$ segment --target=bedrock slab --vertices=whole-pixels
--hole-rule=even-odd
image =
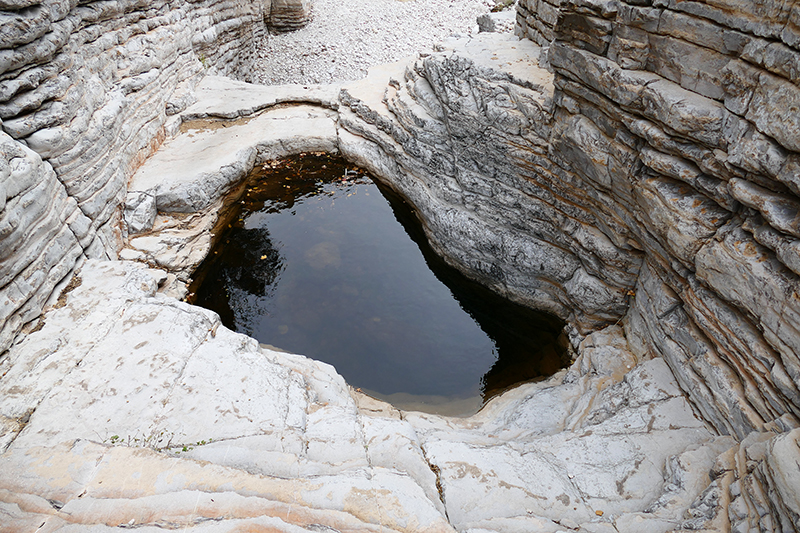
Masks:
[[[197,122],[184,122],[181,126],[183,133],[170,140],[135,173],[129,184],[127,200],[128,211],[135,211],[141,204],[142,195],[154,197],[149,209],[164,212],[190,213],[201,211],[243,179],[256,163],[304,151],[337,152],[335,114],[331,111],[315,106],[298,105],[270,110],[253,117],[246,117],[233,121],[202,120]]]
[[[276,515],[291,525],[304,514],[331,515],[304,524],[318,523],[342,531],[452,531],[441,511],[441,501],[431,500],[413,476],[397,469],[376,466],[369,460],[361,415],[342,378],[330,366],[303,357],[264,350],[256,341],[223,328],[215,314],[156,293],[165,274],[135,263],[90,261],[81,269],[75,289],[64,296],[63,305],[45,315],[42,327],[2,359],[2,446],[5,451],[0,469],[3,502],[12,508],[21,499],[47,498],[63,503],[53,521],[86,525],[150,524],[169,523],[177,527],[196,526],[205,519],[195,506],[216,503],[208,518],[230,520],[213,531],[233,530],[237,520]],[[428,486],[435,487],[434,475],[428,470]],[[296,531],[278,522],[277,531]],[[277,506],[275,511],[246,509]],[[420,452],[415,461],[425,465]],[[211,501],[197,499],[210,494]]]
[[[195,89],[196,102],[180,113],[182,121],[214,117],[231,119],[248,116],[279,104],[312,104],[331,109],[337,109],[339,104],[338,96],[340,89],[338,85],[288,85],[266,86],[247,83],[221,76],[205,76]]]
[[[168,275],[135,262],[103,262],[88,261],[55,307],[45,314],[39,327],[0,360],[0,511],[16,531],[34,531],[44,522],[52,532],[97,525],[99,531],[121,526],[186,528],[190,531],[233,531],[245,527],[297,532],[323,526],[334,531],[561,531],[570,524],[582,531],[668,531],[710,484],[709,472],[717,456],[735,445],[733,439],[713,436],[693,413],[662,359],[640,362],[628,351],[621,327],[612,327],[586,338],[574,367],[545,382],[524,385],[496,399],[474,417],[459,419],[402,411],[352,390],[331,366],[302,356],[267,350],[252,339],[225,329],[215,314],[160,294]],[[770,465],[788,485],[786,453]]]

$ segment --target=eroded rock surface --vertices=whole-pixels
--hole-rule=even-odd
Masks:
[[[578,176],[554,163],[548,152],[552,125],[553,76],[538,65],[540,49],[532,43],[500,34],[487,34],[479,39],[450,41],[446,50],[417,61],[413,66],[397,65],[385,95],[376,95],[372,79],[344,87],[339,119],[343,127],[358,136],[341,135],[341,152],[381,176],[416,206],[433,246],[456,267],[508,297],[567,318],[571,325],[585,332],[624,313],[627,305],[627,290],[633,288],[642,257],[600,194],[581,186]],[[617,233],[599,231],[602,225],[620,229]],[[387,77],[387,73],[375,69],[373,75]]]
[[[56,283],[73,269],[80,257],[116,258],[122,243],[121,208],[131,174],[165,139],[167,117],[186,108],[192,101],[192,88],[205,69],[246,78],[254,53],[254,40],[265,34],[262,3],[237,0],[182,2],[124,0],[120,2],[14,0],[0,3],[0,165],[44,165],[39,169],[15,170],[10,178],[0,169],[3,183],[1,225],[30,231],[27,245],[19,249],[18,234],[2,234],[3,266],[7,278],[0,288],[0,301],[4,302],[0,351],[6,350],[23,325],[41,312]],[[28,192],[30,178],[39,186]],[[50,250],[44,263],[41,253]],[[18,185],[7,186],[10,179]]]
[[[714,436],[692,411],[662,358],[639,363],[627,347],[621,327],[612,327],[586,338],[575,366],[544,383],[525,385],[496,399],[479,414],[463,420],[401,411],[351,390],[331,366],[300,356],[267,350],[248,337],[228,331],[214,314],[158,293],[167,275],[137,263],[89,260],[57,307],[45,314],[42,326],[14,347],[2,361],[0,384],[2,422],[0,496],[3,514],[18,531],[35,530],[44,522],[49,530],[69,531],[70,526],[165,525],[220,532],[262,523],[283,532],[318,524],[340,531],[559,531],[564,524],[584,524],[587,532],[639,523],[655,532],[687,510],[710,484],[709,471],[719,454],[735,447],[734,439]],[[783,473],[791,456],[777,454],[772,469]]]
[[[0,1],[0,251],[0,428],[0,523],[10,531],[116,529],[121,525],[205,530],[472,531],[800,531],[800,374],[798,317],[800,155],[797,7],[791,3],[722,0],[718,2],[521,1],[516,39],[498,34],[448,42],[427,57],[374,69],[369,79],[340,88],[258,88],[206,76],[215,72],[247,78],[255,38],[264,31],[265,6],[237,1],[77,3]],[[220,326],[217,316],[174,300],[207,250],[213,229],[245,173],[257,162],[303,149],[338,150],[395,188],[414,205],[435,248],[454,266],[510,298],[566,317],[579,359],[566,374],[504,394],[473,418],[454,419],[402,412],[351,391],[331,367],[301,357],[273,352]]]
[[[277,32],[283,32],[296,30],[301,28],[308,24],[311,13],[311,0],[269,0],[269,8],[268,25],[271,30]]]

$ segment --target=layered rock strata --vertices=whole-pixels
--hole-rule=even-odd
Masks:
[[[793,271],[794,213],[799,203],[790,186],[796,175],[790,146],[800,130],[791,128],[793,117],[780,117],[785,147],[758,130],[755,123],[728,110],[721,102],[693,93],[655,73],[622,69],[616,62],[556,40],[548,54],[555,71],[554,90],[538,81],[551,79],[533,64],[525,64],[526,79],[500,64],[501,42],[458,53],[433,54],[411,67],[388,88],[384,102],[371,101],[355,87],[345,89],[340,119],[342,125],[381,147],[362,157],[350,154],[390,181],[417,206],[434,244],[454,265],[514,299],[554,311],[583,331],[620,319],[630,310],[626,323],[637,352],[662,354],[705,417],[721,432],[741,437],[774,423],[783,430],[797,426],[798,400],[797,272]],[[763,75],[790,95],[797,93],[796,85]],[[752,102],[751,120],[772,109]],[[535,51],[526,56],[535,63]]]
[[[263,5],[235,0],[188,2],[88,2],[12,0],[0,3],[0,117],[3,147],[0,156],[0,185],[2,189],[2,251],[0,300],[3,308],[0,312],[0,350],[6,350],[23,324],[39,313],[57,283],[73,269],[79,257],[115,258],[122,242],[121,209],[130,175],[164,139],[166,118],[190,104],[190,89],[206,66],[224,74],[247,77],[256,39],[265,33]],[[23,234],[28,239],[24,246],[20,240]]]
[[[714,6],[658,2],[649,8],[621,2],[565,5],[549,55],[558,92],[553,113],[557,134],[553,146],[558,153],[581,152],[591,157],[573,167],[587,187],[614,197],[613,209],[647,257],[639,275],[627,326],[635,350],[662,354],[701,412],[719,431],[740,437],[775,426],[780,431],[796,427],[799,410],[798,305],[797,233],[793,214],[798,204],[796,153],[800,136],[795,109],[800,101],[797,79],[788,66],[796,58],[797,32],[791,8],[750,3]],[[603,179],[608,169],[614,170],[611,182]]]
[[[775,46],[747,32],[746,24],[705,21],[668,9],[598,3],[565,10],[547,58],[555,71],[552,89],[540,81],[549,79],[532,65],[525,65],[525,78],[497,62],[503,44],[497,43],[455,54],[436,54],[419,61],[391,83],[383,102],[370,101],[352,87],[345,90],[340,120],[345,127],[381,146],[362,161],[384,174],[418,207],[432,240],[451,262],[509,296],[556,312],[584,331],[624,316],[637,352],[662,354],[701,412],[721,432],[743,437],[771,426],[784,430],[798,425],[797,286],[794,219],[797,208],[795,150],[800,133],[794,112],[776,113],[780,101],[793,110],[800,95],[787,70],[782,78],[767,49],[791,55],[791,24],[781,35],[768,24],[750,30],[787,41]],[[680,27],[700,27],[698,40],[711,41],[712,30],[740,45],[714,51],[673,36]],[[620,40],[640,25],[640,39],[650,39],[637,63]],[[607,40],[590,44],[604,35],[595,28],[601,21],[608,26]],[[706,70],[688,71],[700,64]]]
[[[575,2],[561,5],[549,36],[534,17],[520,32],[549,45],[547,58],[555,73],[552,106],[533,107],[507,77],[481,71],[480,56],[425,58],[397,80],[381,106],[349,94],[342,99],[359,118],[343,124],[380,145],[387,158],[401,162],[396,186],[421,203],[420,212],[443,253],[455,264],[492,284],[487,258],[525,258],[515,247],[495,247],[508,252],[487,254],[479,248],[503,241],[496,234],[535,236],[535,246],[566,248],[591,278],[599,279],[606,294],[624,294],[629,298],[605,301],[603,311],[623,314],[634,352],[663,356],[698,410],[719,432],[747,440],[762,431],[786,432],[798,426],[797,253],[797,153],[800,136],[796,113],[800,92],[792,66],[797,60],[795,7],[749,5],[724,6],[665,2],[646,7],[616,2]],[[735,530],[797,528],[798,516],[775,492],[749,492],[762,503],[728,513]],[[563,300],[563,291],[576,300],[570,320],[579,327],[593,318],[590,307],[599,291],[568,292],[568,281],[561,279],[544,299]],[[600,219],[574,217],[573,224],[590,226],[596,237],[564,246],[565,236],[576,235],[552,215],[576,203]],[[526,297],[532,290],[508,274],[530,271],[531,260],[515,270],[510,260],[502,269],[501,291]],[[526,221],[551,217],[543,230],[517,232],[516,212],[523,205],[534,212]],[[601,240],[609,241],[612,256],[626,258],[628,279],[613,275],[612,262],[595,253]],[[510,198],[502,186],[521,177],[512,191],[529,193],[524,202]],[[478,226],[491,228],[476,244],[463,229]],[[445,242],[441,235],[471,246],[476,252]],[[523,279],[553,279],[544,266],[541,276],[523,275]],[[542,209],[555,190],[560,202]],[[433,161],[425,147],[435,145],[438,160]],[[728,498],[741,498],[738,480]],[[530,254],[553,263],[547,251]],[[546,17],[548,8],[540,2],[537,17]],[[442,223],[443,216],[462,220]]]
[[[798,58],[794,7],[748,5],[727,6],[661,2],[648,6],[611,2],[570,2],[560,6],[522,4],[520,33],[549,46],[546,62],[554,72],[552,93],[530,84],[532,76],[516,81],[510,68],[485,71],[486,60],[497,60],[497,45],[487,46],[487,53],[437,54],[416,63],[389,87],[384,102],[369,102],[350,89],[342,98],[357,119],[340,110],[343,125],[382,147],[365,158],[397,161],[389,180],[416,204],[438,249],[459,267],[509,296],[554,310],[584,332],[619,312],[635,353],[663,356],[700,413],[720,432],[744,439],[763,431],[786,432],[798,426],[798,340],[797,195],[798,105],[800,93],[792,66]],[[777,501],[729,513],[735,529],[797,527],[798,515],[775,494]]]
[[[500,293],[525,304],[547,310],[568,320],[572,327],[584,333],[602,324],[613,322],[623,315],[641,263],[641,252],[633,246],[630,233],[612,211],[607,198],[586,189],[567,163],[559,165],[549,151],[553,124],[551,110],[553,94],[552,75],[538,66],[538,46],[501,35],[488,35],[472,42],[453,41],[451,48],[389,73],[374,70],[374,74],[392,78],[385,95],[376,95],[369,80],[347,86],[342,92],[341,125],[359,137],[343,137],[342,154],[359,162],[390,183],[416,207],[434,248],[456,267]]]
[[[307,25],[310,19],[311,11],[311,2],[308,0],[271,0],[269,3],[268,23],[270,30],[277,32],[284,32],[297,30]]]
[[[264,6],[236,2],[34,4],[25,0],[3,2],[0,34],[2,507],[12,529],[175,523],[175,527],[290,530],[665,531],[675,529],[798,531],[798,11],[795,3],[586,1],[521,3],[517,41],[494,35],[452,44],[411,64],[373,71],[373,79],[344,87],[339,98],[315,88],[294,98],[217,81],[217,90],[243,96],[235,105],[224,96],[191,105],[204,67],[246,78],[250,38],[263,32]],[[549,310],[567,319],[581,357],[573,370],[545,384],[516,390],[464,421],[397,412],[348,391],[332,370],[299,357],[264,352],[254,342],[225,331],[214,316],[155,293],[160,288],[176,293],[202,255],[225,197],[234,192],[244,171],[270,157],[311,148],[340,151],[395,188],[415,206],[435,249],[462,271],[517,301]],[[185,182],[146,181],[168,165],[171,151],[201,150],[241,133],[247,146],[229,152],[210,152],[196,166],[173,165],[170,180],[186,170]],[[87,285],[54,300],[71,271],[88,257],[114,259],[128,233],[136,233],[121,255],[173,271],[158,274],[129,263],[89,262],[79,279]],[[142,478],[151,469],[168,471],[132,490],[127,481],[102,492],[99,482]],[[120,440],[159,449],[161,454],[83,442]],[[239,117],[229,128],[190,122],[200,118]],[[224,510],[201,501],[201,494],[224,494]],[[220,485],[207,481],[203,462],[214,462]],[[304,124],[298,137],[280,133],[279,124]],[[175,136],[148,164],[142,165],[166,138]],[[313,107],[280,108],[277,103],[315,103]],[[157,440],[175,434],[180,450]],[[112,474],[97,475],[99,464],[113,464]],[[244,406],[256,393],[265,397],[258,406]],[[167,495],[175,514],[156,503]]]

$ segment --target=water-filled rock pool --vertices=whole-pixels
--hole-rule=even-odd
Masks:
[[[551,375],[568,362],[562,320],[509,302],[471,281],[446,264],[430,249],[412,209],[398,196],[375,183],[365,171],[327,154],[303,154],[268,164],[252,173],[231,221],[196,274],[195,303],[218,312],[226,326],[275,347],[328,362],[353,386],[403,407],[452,414],[472,414],[490,397],[515,384]]]

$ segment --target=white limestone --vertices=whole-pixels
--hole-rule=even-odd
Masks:
[[[303,105],[278,109],[232,122],[203,122],[198,124],[184,123],[184,133],[169,141],[136,172],[129,185],[129,199],[132,193],[146,193],[154,196],[156,209],[163,212],[190,213],[203,210],[243,179],[256,163],[304,151],[336,151],[336,128],[332,111]]]
[[[155,524],[162,520],[180,527],[198,526],[199,516],[223,521],[209,531],[227,531],[242,520],[279,516],[278,531],[289,531],[307,515],[336,529],[349,521],[356,532],[379,526],[392,531],[474,531],[553,530],[559,521],[592,527],[647,522],[647,531],[666,531],[665,522],[680,516],[710,481],[707,475],[717,455],[734,445],[731,439],[714,437],[694,415],[661,358],[640,363],[627,351],[621,327],[610,328],[586,340],[575,366],[544,383],[524,385],[497,399],[475,416],[462,419],[402,411],[351,390],[331,366],[300,356],[267,350],[248,337],[228,331],[211,312],[179,302],[158,292],[168,276],[137,263],[88,261],[77,275],[80,283],[44,316],[42,328],[26,337],[2,362],[0,384],[3,454],[0,461],[0,500],[17,524],[35,523],[44,511],[36,498],[58,500],[56,508],[43,506],[51,524]]]
[[[189,120],[214,117],[231,119],[248,116],[278,104],[300,103],[315,104],[325,108],[336,109],[339,103],[338,98],[340,88],[337,84],[325,85],[303,85],[295,84],[272,86],[255,85],[220,76],[205,76],[195,89],[195,102],[181,113],[182,120]]]
[[[440,97],[464,108],[446,127],[467,134],[479,105],[452,85],[438,97],[421,73],[395,65],[375,70],[371,78],[348,87],[350,109],[338,109],[337,88],[258,88],[209,76],[192,95],[177,97],[167,131],[176,135],[139,169],[128,187],[128,239],[122,262],[87,261],[64,293],[14,346],[11,341],[27,319],[35,319],[53,289],[83,256],[109,255],[119,214],[114,198],[124,189],[121,171],[114,175],[108,191],[82,198],[80,207],[104,225],[93,229],[69,190],[54,178],[51,166],[21,144],[0,138],[4,150],[0,165],[4,235],[13,260],[2,265],[10,327],[2,339],[10,348],[0,361],[0,522],[13,530],[104,531],[124,526],[153,531],[166,527],[191,531],[496,531],[665,532],[677,528],[795,529],[800,517],[799,435],[794,417],[775,402],[746,405],[745,394],[726,388],[731,371],[693,338],[684,311],[646,266],[638,275],[635,307],[626,324],[631,344],[617,325],[583,338],[575,365],[545,382],[521,386],[497,398],[476,415],[462,419],[399,410],[350,389],[332,367],[297,355],[276,352],[224,328],[212,313],[173,299],[207,251],[218,211],[254,164],[302,150],[341,151],[385,176],[414,180],[415,162],[403,145],[411,121],[427,140],[442,132]],[[700,197],[673,194],[663,181],[645,180],[635,194],[652,211],[653,247],[663,246],[666,257],[698,265],[697,278],[760,318],[767,340],[785,339],[779,354],[793,372],[792,315],[778,315],[776,288],[796,285],[789,272],[755,254],[735,281],[728,276],[744,263],[727,258],[736,246],[752,244],[747,228],[722,234],[698,253],[692,239],[709,239],[723,220],[706,222],[719,213],[703,203],[675,210],[665,206]],[[523,111],[510,107],[503,93],[483,106],[499,131],[513,137],[530,126],[533,152],[544,146],[554,91],[543,68],[531,75],[532,45],[490,35],[466,46],[473,68],[491,78],[496,71]],[[558,133],[576,144],[600,186],[619,187],[603,132],[580,114]],[[734,178],[729,193],[791,235],[796,221],[778,209],[795,203]],[[568,292],[598,312],[609,305],[597,278],[587,272],[585,263],[557,263]],[[33,233],[63,228],[48,251],[26,247],[26,219],[46,204],[63,207],[40,219]],[[688,95],[689,108],[702,101],[659,80],[655,74],[628,78],[667,102]],[[645,166],[698,182],[693,168],[650,150]],[[570,226],[570,237],[608,260],[615,248],[597,232]],[[714,143],[721,132],[696,129],[687,116],[651,116],[705,141]],[[467,238],[484,230],[475,218],[441,211]],[[682,298],[719,306],[691,279]],[[30,140],[42,153],[53,155],[54,140],[42,129]],[[513,194],[474,175],[470,186],[486,194]],[[788,399],[793,392],[777,363],[770,372]],[[773,356],[755,341],[746,347],[767,362]],[[740,441],[714,433],[707,423],[735,432]],[[562,45],[559,54],[595,60]],[[446,45],[440,49],[458,66],[458,55]],[[28,119],[10,122],[9,129],[30,127]],[[116,118],[114,95],[104,117]],[[535,252],[542,265],[557,257]],[[618,304],[636,292],[617,291]],[[562,95],[564,108],[580,109]],[[696,353],[683,353],[684,346],[700,346]],[[766,128],[770,113],[755,120]],[[434,153],[420,144],[422,159]],[[658,342],[658,358],[646,342]],[[742,325],[743,339],[756,338]],[[439,69],[431,58],[429,78]],[[776,417],[762,419],[755,407]],[[692,390],[692,404],[681,390]]]

